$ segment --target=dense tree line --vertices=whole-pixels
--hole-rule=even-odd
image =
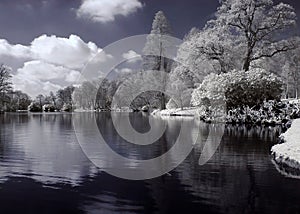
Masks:
[[[44,95],[40,94],[32,101],[28,107],[28,110],[34,112],[39,112],[43,111],[47,112],[62,111],[73,111],[74,107],[73,109],[72,95],[75,89],[75,87],[73,86],[69,86],[62,89],[59,89],[56,93],[50,92],[49,95]]]

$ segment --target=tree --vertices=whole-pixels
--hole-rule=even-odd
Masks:
[[[74,91],[75,87],[73,86],[69,86],[67,87],[66,87],[57,91],[56,94],[56,96],[59,100],[60,98],[62,102],[65,103],[69,104],[72,103],[72,95]]]
[[[114,95],[114,107],[126,107],[130,106],[132,109],[136,110],[140,109],[144,106],[155,108],[155,107],[159,106],[159,97],[157,97],[161,94],[156,91],[150,90],[149,89],[157,88],[161,89],[162,85],[161,79],[156,79],[160,75],[160,71],[142,71],[129,75],[122,82],[116,91]]]
[[[241,50],[237,44],[238,42],[234,36],[230,34],[228,26],[224,25],[212,25],[210,21],[205,28],[201,31],[200,31],[189,39],[193,50],[194,52],[190,60],[194,60],[197,64],[201,66],[203,71],[208,70],[204,74],[210,72],[212,68],[214,73],[225,73],[234,69],[240,69],[239,65],[240,57],[239,53]]]
[[[87,110],[94,110],[95,108],[97,93],[97,84],[93,82],[85,81],[79,87],[75,89],[73,95],[72,94],[73,101],[75,104],[77,108],[81,108]]]
[[[165,37],[171,35],[171,28],[169,23],[163,12],[159,10],[156,14],[152,24],[152,28],[151,33],[147,36],[147,40],[143,52],[144,52],[143,61],[143,70],[147,71],[148,70],[154,70],[161,71],[157,77],[162,80],[162,89],[164,90],[166,86],[167,79],[165,73],[169,73],[171,69],[171,60],[166,58],[166,52],[170,45],[168,39]],[[160,92],[158,97],[159,97],[161,104],[161,109],[166,109],[166,98],[164,93]]]
[[[56,102],[57,98],[53,92],[51,91],[49,95],[49,98],[53,106],[56,108],[57,106]]]
[[[98,85],[97,88],[98,88],[96,100],[96,108],[99,109],[108,109],[110,108],[111,100],[110,96],[110,92],[112,92],[110,86],[111,85],[108,79],[106,78],[104,79],[100,79],[99,82],[101,82],[101,85]]]
[[[9,102],[9,97],[7,95],[8,92],[11,91],[12,87],[10,86],[12,85],[11,80],[10,82],[12,75],[11,77],[10,71],[12,70],[8,67],[2,64],[1,66],[0,64],[0,107],[5,107],[5,103]]]
[[[193,90],[193,86],[192,77],[188,75],[188,71],[186,74],[186,70],[183,66],[178,66],[171,72],[169,80],[170,79],[168,86],[167,84],[167,90],[168,94],[171,98],[168,103],[169,108],[175,104],[179,108],[183,109],[183,107],[189,107],[191,102],[191,95]]]
[[[296,42],[292,39],[289,38],[289,32],[296,22],[296,15],[293,7],[287,4],[281,3],[275,6],[272,0],[224,0],[216,13],[216,20],[211,21],[210,25],[214,27],[216,26],[225,25],[229,27],[229,32],[235,37],[243,51],[244,52],[239,53],[243,55],[243,60],[242,64],[245,71],[249,70],[252,62],[265,58],[270,58],[282,52],[285,52],[294,49],[296,46]],[[282,35],[288,35],[284,39]],[[281,32],[280,36],[277,35]]]
[[[281,55],[282,65],[283,63],[282,70],[282,76],[286,86],[285,95],[286,93],[286,98],[298,98],[299,89],[300,81],[300,47],[296,49],[291,51],[283,55]]]
[[[40,108],[41,110],[42,108],[42,107],[45,103],[45,96],[41,94],[37,95],[37,96],[35,100],[35,102]]]
[[[1,66],[0,64],[0,93],[3,94],[1,93],[6,93],[12,89],[11,84],[12,86],[11,80],[10,82],[12,75],[11,77],[10,71],[12,70],[8,67],[2,64]]]
[[[13,91],[12,93],[11,91],[11,96],[10,103],[8,105],[8,110],[12,111],[23,110],[27,110],[28,106],[30,105],[31,101],[30,97],[25,93],[24,93],[21,91]]]
[[[177,107],[182,109],[185,107],[189,107],[190,105],[191,100],[191,96],[193,89],[189,88],[187,88],[185,84],[181,81],[179,80],[175,80],[177,81],[172,82],[168,90],[170,95],[172,99],[171,100],[176,103]]]

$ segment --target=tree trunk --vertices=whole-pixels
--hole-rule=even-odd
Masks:
[[[249,71],[251,62],[251,57],[253,50],[254,44],[250,41],[248,39],[247,49],[247,53],[244,63],[243,68],[246,72]]]
[[[245,72],[249,71],[250,67],[250,60],[247,58],[244,63],[243,68],[243,70],[247,71]]]
[[[167,109],[166,108],[166,98],[164,93],[161,93],[161,110]]]
[[[166,76],[164,72],[166,72],[165,69],[164,64],[164,60],[162,52],[162,44],[160,41],[160,48],[159,65],[159,69],[161,73],[162,71],[162,79],[163,79],[162,83],[162,87],[163,91],[165,91],[166,83]],[[162,91],[161,93],[161,98],[160,96],[161,102],[161,110],[167,109],[166,108],[166,97],[164,93]]]

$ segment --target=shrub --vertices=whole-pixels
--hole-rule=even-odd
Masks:
[[[42,109],[40,105],[34,102],[32,102],[28,107],[28,111],[33,112],[42,112]]]
[[[44,104],[42,108],[44,112],[54,112],[56,110],[54,105],[50,104],[45,104],[45,106]]]
[[[67,103],[65,103],[62,108],[61,110],[67,112],[71,112],[73,109],[72,105]]]
[[[211,106],[217,106],[221,104],[226,103],[227,109],[235,108],[241,106],[257,106],[263,102],[263,100],[268,100],[279,99],[282,93],[283,89],[283,83],[279,77],[262,69],[252,69],[246,72],[244,71],[233,71],[228,73],[216,74],[211,74],[207,76],[199,87],[195,89],[192,95],[192,105],[197,106],[201,105],[204,99],[209,99]]]

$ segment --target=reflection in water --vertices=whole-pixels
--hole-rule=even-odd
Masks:
[[[269,127],[260,126],[242,125],[227,125],[226,132],[226,134],[231,136],[238,137],[256,138],[260,138],[261,140],[268,141],[276,142],[278,140],[278,136],[284,131],[282,127],[281,126]]]
[[[3,179],[10,176],[27,176],[43,183],[51,183],[68,182],[74,185],[81,181],[81,177],[94,174],[97,171],[95,167],[91,165],[87,158],[82,153],[74,135],[72,128],[72,114],[33,114],[29,115],[7,114],[1,117],[1,148],[1,153],[0,172]]]
[[[286,164],[282,163],[279,163],[274,160],[274,157],[272,157],[273,159],[272,158],[272,163],[273,163],[277,171],[283,175],[287,177],[296,179],[300,179],[300,170],[295,168],[292,168]]]
[[[203,142],[207,141],[211,125],[200,122],[197,125],[202,141],[194,145],[194,149],[182,164],[168,174],[156,178],[143,181],[133,181],[116,178],[96,168],[91,163],[85,156],[77,142],[72,125],[73,114],[6,114],[0,116],[0,197],[2,209],[17,213],[107,213],[111,212],[138,213],[144,212],[151,213],[181,213],[185,212],[198,213],[300,213],[300,180],[290,178],[279,173],[271,160],[270,151],[271,146],[277,143],[278,136],[282,130],[277,127],[272,128],[237,126],[227,126],[222,141],[216,152],[207,164],[200,166],[198,162],[203,148]],[[110,147],[120,154],[137,160],[155,157],[168,151],[174,144],[183,121],[174,118],[166,120],[167,128],[163,136],[155,143],[144,148],[128,143],[115,133],[110,115],[106,113],[92,114],[79,114],[84,121],[96,116],[98,126],[105,139],[109,142]],[[132,114],[129,121],[137,131],[142,133],[149,131],[148,115]]]
[[[104,114],[100,114],[95,118],[93,113],[89,119],[83,118],[78,114],[73,117],[77,137],[84,152],[94,164],[104,171],[121,178],[136,180],[147,179],[160,176],[172,170],[186,158],[193,149],[194,127],[197,127],[194,120],[179,120],[167,122],[157,118],[148,117],[150,125],[156,127],[151,129],[150,134],[146,133],[141,134],[127,127],[124,127],[121,134],[119,127],[117,130],[111,129],[108,136],[105,132],[102,133],[103,137],[99,134],[98,125],[103,130],[103,126],[112,122],[107,120],[103,125],[101,118]],[[114,124],[118,123],[126,126],[126,120],[128,120],[127,126],[131,123],[133,127],[142,125],[139,121],[136,125],[132,119],[129,123],[130,117],[126,117],[126,113],[112,113],[112,120]],[[179,126],[179,134],[169,129],[168,122],[177,123]],[[132,142],[134,141],[139,142],[143,137],[144,143],[141,145]],[[158,139],[157,142],[152,143],[153,139]],[[152,129],[159,130],[158,133],[156,131],[152,132]],[[160,128],[167,132],[161,132]],[[196,139],[198,136],[198,132],[196,132]],[[94,122],[97,119],[98,124]],[[175,127],[170,125],[171,129]],[[148,139],[151,144],[147,142]]]

